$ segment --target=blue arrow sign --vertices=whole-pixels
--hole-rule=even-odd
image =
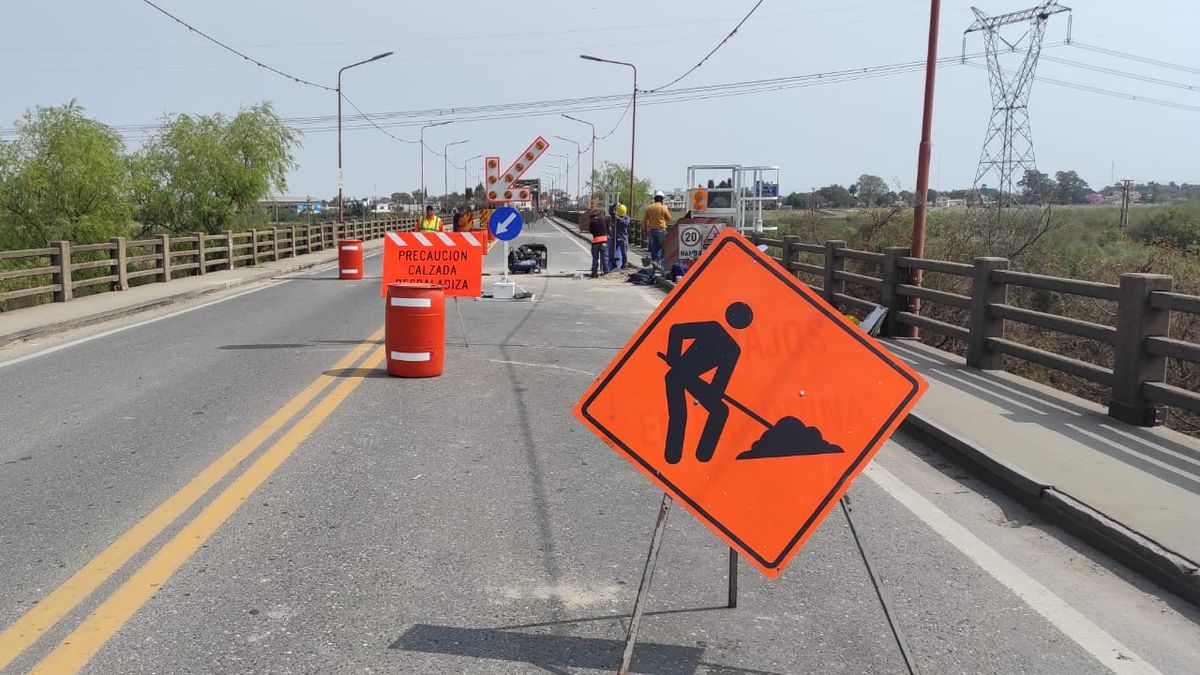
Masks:
[[[519,235],[523,227],[523,220],[519,212],[511,207],[500,207],[493,212],[488,223],[488,227],[492,234],[499,240],[506,241],[514,239]]]

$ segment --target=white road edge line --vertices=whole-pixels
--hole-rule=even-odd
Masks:
[[[162,316],[109,330],[5,361],[0,361],[0,369],[47,355],[95,340],[103,338],[129,330],[172,318],[280,285],[287,283],[290,279],[284,278],[271,283],[258,286],[221,298],[195,306],[182,309]],[[337,268],[339,262],[335,260],[319,264],[312,270],[304,273],[304,276],[310,276]],[[382,254],[381,250],[364,253],[364,259]]]
[[[1116,675],[1162,675],[1159,671],[1111,635],[1026,573],[879,464],[873,462],[865,469],[864,474],[943,538],[1016,595],[1030,607]]]
[[[558,222],[547,217],[546,220],[548,220],[555,231],[561,236],[569,240],[590,256],[591,251],[590,247],[584,245],[580,240],[564,231],[562,226],[558,224]]]
[[[11,366],[89,342],[107,337],[136,328],[152,324],[235,299],[250,294],[285,284],[289,280],[279,280],[198,305],[186,308],[161,316],[105,331],[92,335],[74,340],[39,351],[9,360],[0,362],[0,368]]]

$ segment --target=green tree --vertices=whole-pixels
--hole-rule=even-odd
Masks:
[[[854,205],[856,202],[854,195],[846,188],[838,184],[834,184],[829,186],[823,187],[817,190],[817,195],[827,204],[835,208],[848,208]]]
[[[162,227],[181,232],[201,231],[215,233],[234,228],[257,215],[258,200],[273,192],[286,190],[286,172],[296,166],[291,150],[298,145],[298,133],[284,125],[269,102],[241,110],[236,116],[180,114],[166,117],[162,126],[133,158],[135,179],[134,193],[139,219],[146,228]]]
[[[807,193],[791,192],[784,200],[784,204],[796,209],[809,209],[809,194]]]
[[[858,178],[857,187],[857,195],[864,205],[868,207],[877,206],[882,198],[886,196],[889,191],[886,181],[881,177],[868,174],[863,174]]]
[[[1016,185],[1023,190],[1019,196],[1021,203],[1028,204],[1043,204],[1055,199],[1058,191],[1057,183],[1046,174],[1035,169],[1027,169],[1023,177]]]
[[[62,106],[42,107],[29,111],[16,123],[17,135],[14,140],[0,143],[0,248],[42,247],[55,240],[66,239],[81,243],[95,242],[126,231],[130,214],[126,195],[129,185],[129,171],[123,154],[124,146],[119,135],[109,127],[86,116],[83,107],[73,101]]]
[[[605,161],[601,168],[597,170],[593,176],[593,181],[600,195],[607,193],[618,193],[618,199],[622,204],[631,205],[629,197],[630,171],[626,166],[609,161]],[[636,199],[636,212],[630,207],[630,215],[639,219],[644,210],[651,202],[651,184],[649,180],[641,179],[635,181],[634,187]],[[607,205],[597,204],[598,207],[606,208]]]
[[[1057,199],[1060,204],[1087,204],[1087,198],[1091,191],[1089,185],[1076,172],[1077,171],[1058,171],[1055,175],[1055,181],[1057,185]]]

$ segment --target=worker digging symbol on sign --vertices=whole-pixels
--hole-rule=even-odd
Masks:
[[[726,392],[741,353],[741,348],[731,334],[717,320],[676,324],[669,329],[667,354],[658,354],[669,364],[665,378],[668,419],[664,453],[667,463],[676,464],[682,460],[690,397],[708,413],[695,453],[698,461],[707,462],[712,459],[727,421],[731,404],[766,428],[762,436],[735,459],[744,460],[841,453],[842,448],[825,441],[818,429],[806,425],[796,417],[786,416],[773,425],[761,416],[729,396]],[[753,322],[753,312],[747,303],[733,302],[725,310],[725,322],[736,330],[746,329]],[[710,381],[705,381],[701,375],[713,373]],[[691,343],[685,350],[683,346],[689,339]]]
[[[708,412],[696,453],[698,461],[707,462],[712,458],[729,414],[725,399],[725,391],[741,353],[740,346],[717,320],[676,324],[670,328],[666,355],[662,355],[669,367],[665,379],[668,414],[668,426],[665,445],[665,460],[673,465],[681,461],[688,414],[688,393]],[[751,308],[743,302],[733,302],[725,310],[725,318],[730,327],[741,330],[749,326],[754,318]],[[715,369],[711,382],[703,381],[702,375]],[[682,347],[686,340],[693,340],[686,350]]]

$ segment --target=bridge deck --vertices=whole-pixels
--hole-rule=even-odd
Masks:
[[[571,418],[568,408],[663,296],[659,291],[609,279],[579,280],[550,275],[518,278],[537,302],[466,301],[448,303],[446,374],[430,380],[395,380],[379,373],[379,256],[369,256],[366,281],[340,282],[328,267],[98,325],[0,349],[0,577],[0,671],[112,673],[177,672],[598,673],[614,670],[660,496],[646,480]],[[911,434],[899,433],[851,488],[857,525],[922,672],[1191,673],[1200,658],[1200,613],[934,453]],[[726,547],[680,509],[669,520],[634,672],[902,673],[903,664],[843,516],[834,511],[779,580],[768,581],[743,564],[740,608],[724,609]],[[520,236],[550,246],[550,272],[577,272],[589,261],[583,244],[542,221]],[[498,247],[484,263],[495,274],[503,262]],[[919,361],[933,357],[899,346]]]

